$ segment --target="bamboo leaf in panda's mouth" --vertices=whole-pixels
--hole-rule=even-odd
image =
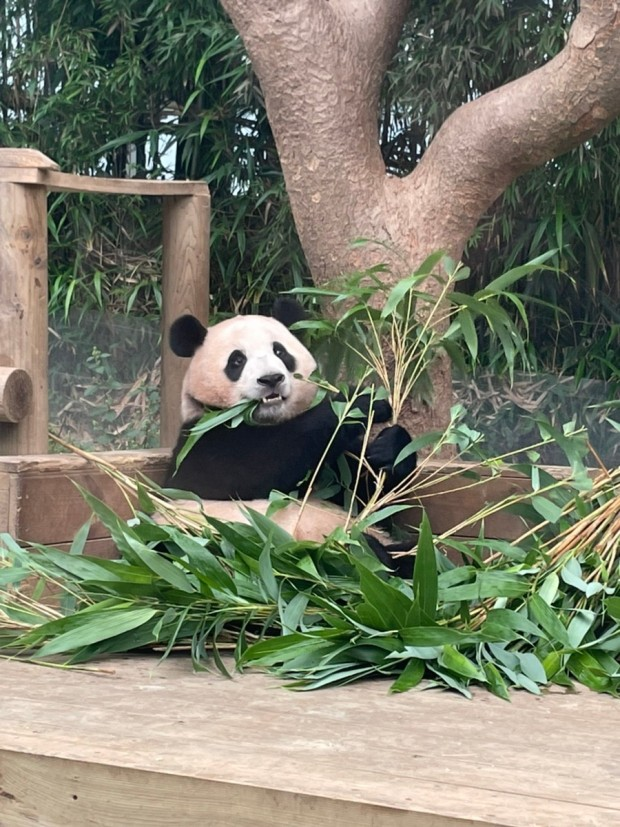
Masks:
[[[241,423],[252,424],[252,416],[259,403],[255,400],[245,400],[227,409],[206,409],[204,413],[192,427],[183,446],[177,455],[176,464],[176,470],[202,436],[209,431],[222,425],[233,428],[238,427]]]

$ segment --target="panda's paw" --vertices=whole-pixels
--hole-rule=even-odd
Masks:
[[[406,446],[410,444],[411,438],[407,431],[400,425],[394,425],[384,429],[369,445],[366,454],[366,458],[371,467],[377,471],[381,470],[390,472],[394,471],[394,465],[399,455]],[[396,469],[399,477],[404,478],[416,469],[416,456],[414,452],[400,462]]]
[[[385,543],[368,533],[364,533],[364,537],[368,545],[380,562],[395,576],[405,579],[412,579],[415,562],[415,556],[411,553],[414,543],[410,541],[405,542]],[[407,555],[401,552],[409,552]]]
[[[388,422],[392,415],[392,407],[388,400],[376,400],[373,405],[373,421],[376,423]]]

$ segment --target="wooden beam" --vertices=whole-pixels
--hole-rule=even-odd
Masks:
[[[2,695],[0,823],[9,827],[82,827],[99,824],[108,827],[195,827],[319,827],[617,827],[620,823],[617,759],[620,703],[614,698],[580,689],[574,693],[553,689],[541,697],[514,691],[509,704],[480,689],[469,702],[457,694],[433,690],[389,695],[390,680],[377,680],[315,692],[287,692],[278,680],[249,670],[229,681],[216,672],[193,673],[189,656],[179,655],[160,662],[157,656],[113,658],[85,666],[92,671],[62,670],[0,660]]]
[[[195,315],[206,325],[208,317],[209,297],[209,230],[210,200],[208,196],[175,197],[164,200],[162,298],[162,356],[160,410],[160,446],[165,447],[173,446],[179,434],[181,387],[188,361],[173,354],[168,345],[168,333],[171,323],[179,316],[188,313]]]
[[[0,532],[5,531],[22,540],[47,544],[70,543],[77,531],[90,515],[90,511],[75,483],[104,501],[122,517],[129,516],[130,511],[122,494],[112,479],[87,460],[72,454],[55,454],[15,457],[0,457]],[[447,466],[439,462],[427,462],[418,475],[419,501],[401,518],[404,525],[417,526],[420,518],[420,502],[424,503],[434,532],[439,535],[466,520],[486,504],[501,501],[507,494],[527,490],[530,484],[526,477],[510,471],[491,477],[482,473],[482,484],[470,488],[472,481],[467,475],[476,465]],[[100,452],[99,456],[130,476],[142,475],[159,483],[163,482],[170,458],[170,451],[165,449]],[[518,537],[525,529],[525,523],[515,515],[502,510],[485,522],[485,537],[509,540]],[[107,537],[107,532],[100,523],[94,521],[89,538]],[[458,531],[460,537],[477,536],[478,526],[474,526]],[[569,472],[566,468],[549,467],[549,471],[557,477]]]
[[[0,366],[22,368],[31,377],[33,388],[33,402],[30,412],[17,425],[0,421],[0,455],[9,455],[47,452],[48,410],[48,283],[47,260],[47,194],[44,186],[26,186],[21,184],[0,182]],[[22,151],[21,162],[43,163],[39,152],[32,155]],[[19,167],[27,171],[38,172],[36,168]]]
[[[78,175],[58,172],[53,169],[29,168],[22,167],[12,168],[0,164],[0,182],[7,182],[43,186],[49,191],[53,191],[123,195],[166,196],[208,195],[208,186],[203,181],[170,181],[139,179],[123,179],[101,176]]]
[[[164,197],[163,326],[160,441],[163,446],[174,445],[180,425],[179,402],[185,364],[171,353],[167,345],[167,331],[172,320],[183,313],[192,313],[207,323],[209,295],[209,234],[210,198],[207,183],[196,181],[158,181],[73,175],[59,172],[57,164],[36,150],[0,149],[0,297],[0,366],[24,369],[32,377],[34,393],[32,411],[17,428],[15,406],[7,413],[0,398],[0,455],[41,453],[47,450],[48,407],[47,374],[47,219],[45,196],[47,191],[126,194]]]
[[[71,542],[77,531],[92,515],[77,486],[81,487],[105,502],[122,518],[130,517],[130,509],[124,495],[112,478],[87,460],[72,454],[51,454],[19,457],[0,457],[0,532],[6,531],[19,540],[54,545]],[[114,465],[117,469],[130,476],[143,475],[161,484],[169,461],[169,452],[157,450],[100,452],[98,456]],[[94,520],[89,533],[89,539],[98,539],[110,536],[103,525]]]
[[[59,170],[59,165],[47,156],[38,150],[26,148],[0,148],[0,168],[21,168],[26,170],[33,169],[38,169]]]
[[[27,372],[18,368],[0,367],[0,422],[16,423],[23,419],[30,411],[32,407],[33,395],[32,382]]]

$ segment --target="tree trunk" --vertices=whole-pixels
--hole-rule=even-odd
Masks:
[[[432,252],[442,249],[457,261],[484,211],[517,176],[582,143],[620,114],[620,3],[607,0],[583,0],[564,50],[546,65],[457,109],[444,123],[413,173],[402,179],[387,175],[379,146],[378,117],[380,87],[410,6],[409,0],[221,0],[244,41],[261,84],[298,232],[315,282],[321,286],[349,272],[387,262],[393,281],[407,274]],[[407,423],[418,432],[445,422],[452,398],[449,366],[443,361],[434,368],[435,409],[419,412]],[[362,237],[381,243],[351,247],[351,240]]]

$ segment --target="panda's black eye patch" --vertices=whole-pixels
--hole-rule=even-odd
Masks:
[[[296,367],[296,360],[286,349],[280,342],[273,342],[273,349],[274,355],[280,359],[290,373],[293,373]]]
[[[240,377],[247,360],[247,359],[243,352],[239,350],[234,350],[229,356],[224,372],[227,377],[230,381],[237,381]]]

